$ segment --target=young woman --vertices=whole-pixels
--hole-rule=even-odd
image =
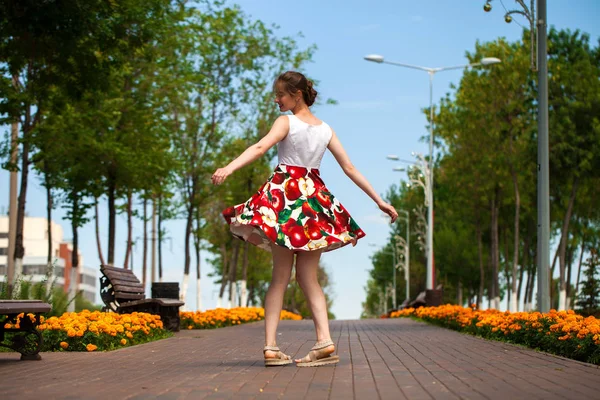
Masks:
[[[291,357],[281,352],[276,345],[276,333],[285,291],[288,285],[295,259],[296,279],[305,295],[313,317],[317,342],[306,357],[294,360],[298,366],[315,366],[338,363],[340,357],[332,355],[336,348],[330,337],[326,300],[317,278],[319,260],[323,252],[333,250],[351,243],[356,246],[357,240],[365,235],[343,206],[329,191],[320,177],[319,166],[326,149],[330,150],[346,175],[370,197],[374,200],[381,210],[388,214],[394,223],[398,215],[394,207],[383,201],[367,180],[353,165],[332,128],[312,114],[309,108],[314,102],[317,95],[312,82],[299,72],[288,71],[280,75],[274,83],[275,101],[281,112],[291,111],[292,115],[284,115],[277,118],[268,134],[257,143],[249,147],[238,157],[223,168],[219,168],[212,176],[212,184],[221,185],[230,174],[263,156],[273,146],[277,143],[279,163],[274,172],[263,186],[246,202],[226,209],[223,214],[233,234],[237,237],[272,252],[273,262],[272,280],[265,298],[265,339],[264,356],[266,366],[292,364]]]

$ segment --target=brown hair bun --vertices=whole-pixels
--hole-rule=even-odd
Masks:
[[[314,88],[314,83],[306,78],[302,73],[294,71],[288,71],[279,75],[274,84],[280,83],[283,84],[285,91],[293,95],[299,90],[302,94],[304,101],[309,107],[313,105],[318,93]]]

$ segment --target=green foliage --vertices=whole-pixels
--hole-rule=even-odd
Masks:
[[[139,199],[158,200],[161,221],[185,217],[187,222],[184,273],[189,275],[194,243],[197,255],[201,249],[213,253],[214,275],[226,282],[230,277],[223,268],[233,248],[233,240],[219,213],[228,206],[246,200],[269,175],[274,151],[235,174],[221,187],[214,187],[210,181],[211,174],[265,135],[279,114],[272,101],[272,82],[278,74],[288,69],[301,69],[312,57],[316,47],[301,48],[294,37],[279,37],[277,30],[245,14],[239,6],[220,0],[202,0],[194,3],[166,0],[133,1],[60,1],[7,0],[0,21],[0,53],[0,123],[20,122],[19,145],[27,144],[31,164],[52,197],[52,207],[63,207],[71,224],[75,255],[77,253],[78,229],[90,220],[89,209],[103,197],[108,203],[108,263],[118,264],[114,257],[117,214],[139,215],[135,202]],[[270,275],[270,256],[250,248],[246,263],[238,262],[234,276],[247,279],[251,303],[260,304]],[[0,157],[5,169],[16,169],[7,160],[10,143],[0,142]],[[58,308],[71,301],[52,294]],[[28,168],[20,173],[26,177]]]
[[[428,322],[438,326],[489,339],[524,345],[531,348],[594,364],[600,364],[600,343],[590,327],[597,326],[597,320],[586,320],[580,315],[576,316],[573,311],[556,313],[556,311],[544,314],[536,313],[504,313],[493,310],[480,311],[449,305],[437,307],[426,307],[418,309],[409,308],[391,317],[409,317]],[[563,327],[569,328],[564,332]]]
[[[590,256],[585,264],[584,279],[582,282],[582,286],[576,304],[580,313],[586,315],[593,315],[600,316],[600,273],[598,269],[599,264],[598,259],[598,254],[596,250],[592,250]]]
[[[521,40],[511,43],[501,39],[486,43],[476,43],[474,50],[466,53],[470,62],[477,62],[483,57],[499,57],[502,64],[465,70],[459,85],[443,98],[434,115],[434,132],[437,148],[434,169],[434,244],[436,283],[443,285],[445,300],[455,301],[459,282],[467,299],[502,297],[512,289],[532,292],[534,284],[527,285],[535,264],[537,212],[536,203],[537,129],[537,75],[529,69],[529,34],[524,32]],[[565,254],[560,255],[560,287],[565,287],[570,297],[575,297],[573,285],[568,287],[566,266],[575,264],[575,254],[588,249],[600,240],[598,199],[600,195],[599,174],[600,128],[600,47],[589,46],[589,35],[575,31],[550,29],[549,36],[550,163],[552,236],[555,243],[564,235],[567,244]],[[377,253],[373,258],[372,280],[368,283],[365,315],[372,315],[380,299],[377,293],[391,281],[391,257]],[[414,210],[424,201],[422,187],[401,184],[392,186],[388,198],[396,208],[411,211],[411,231],[418,231]],[[417,251],[419,244],[411,240],[411,271],[425,262],[424,252]],[[414,280],[411,272],[411,299],[424,289],[424,271]],[[571,217],[564,221],[571,197],[575,201]],[[392,227],[390,238],[397,234],[404,235],[400,227]],[[390,251],[391,238],[382,251]],[[415,179],[414,169],[408,176]]]

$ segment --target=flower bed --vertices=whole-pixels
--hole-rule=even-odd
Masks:
[[[92,312],[85,310],[78,313],[65,313],[59,317],[41,318],[41,323],[37,329],[43,334],[43,346],[41,351],[105,351],[148,342],[172,336],[172,333],[164,329],[160,316],[144,313],[118,314],[114,313]],[[220,308],[201,312],[181,312],[181,328],[186,329],[210,329],[263,320],[264,316],[264,308],[244,308],[240,307],[229,309]],[[302,316],[282,310],[280,319],[300,320]],[[22,318],[34,318],[33,314],[20,314],[14,327],[18,328]],[[7,329],[14,328],[11,324],[5,323]]]
[[[571,311],[558,311],[552,310],[548,313],[530,312],[521,312],[513,313],[494,310],[478,310],[474,308],[467,308],[450,304],[437,307],[408,308],[391,313],[390,318],[407,317],[413,317],[445,327],[490,339],[507,341],[578,360],[595,364],[600,364],[600,320],[592,316],[586,318]]]
[[[145,313],[118,314],[114,313],[92,312],[85,310],[78,313],[65,313],[59,317],[51,317],[44,320],[38,328],[43,334],[43,346],[42,351],[80,351],[111,350],[156,340],[172,336],[170,332],[163,329],[163,324],[159,316]]]
[[[239,307],[228,309],[220,308],[209,310],[202,312],[198,311],[194,312],[180,312],[181,329],[210,329],[235,325],[251,322],[259,321],[264,319],[264,309],[259,307]],[[298,320],[303,319],[299,315],[283,310],[279,319]]]

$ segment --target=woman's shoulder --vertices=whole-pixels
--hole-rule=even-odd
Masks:
[[[273,124],[273,126],[279,126],[287,128],[285,129],[289,128],[291,121],[290,123],[290,119],[288,115],[279,115],[281,116],[277,117]]]

